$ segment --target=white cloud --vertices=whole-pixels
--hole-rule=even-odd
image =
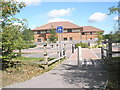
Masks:
[[[107,14],[99,12],[98,12],[96,13],[95,13],[89,17],[89,22],[100,22],[105,20],[107,16]]]
[[[61,18],[53,18],[48,21],[49,22],[56,22],[63,21],[67,21],[72,22],[72,21]]]
[[[116,16],[112,19],[116,21],[117,19],[118,21],[118,16]]]
[[[54,18],[64,16],[69,16],[74,9],[75,8],[69,8],[65,9],[58,9],[60,10],[55,9],[49,12],[48,15],[49,18]]]
[[[40,0],[15,0],[19,2],[24,2],[28,5],[40,5],[38,4],[42,1]]]

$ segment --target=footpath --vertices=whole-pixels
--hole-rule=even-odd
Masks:
[[[104,62],[101,60],[97,60],[98,57],[89,49],[82,49],[83,58],[87,60],[91,59],[89,60],[93,63],[92,64],[88,64],[80,65],[78,68],[77,63],[77,49],[76,49],[74,54],[71,55],[69,59],[66,60],[52,70],[41,75],[33,78],[30,80],[23,82],[14,84],[5,88],[98,88],[102,86],[104,86],[105,83],[107,78],[107,73],[105,69]],[[92,60],[93,59],[95,60]]]

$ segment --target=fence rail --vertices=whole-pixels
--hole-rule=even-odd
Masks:
[[[120,43],[120,41],[112,41],[111,39],[107,39],[109,40],[102,41],[101,54],[101,58],[103,59],[107,59],[105,60],[110,59],[111,60],[112,59],[112,55],[115,54],[119,54],[120,53],[119,49],[118,51],[112,51],[112,43]],[[106,45],[106,49],[105,47]],[[104,45],[105,45],[105,46],[104,47]]]

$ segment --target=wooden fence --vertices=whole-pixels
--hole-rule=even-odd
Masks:
[[[101,54],[101,58],[107,60],[111,60],[112,59],[112,55],[115,54],[119,54],[120,52],[119,48],[118,51],[113,51],[112,48],[113,48],[112,45],[114,43],[120,43],[120,41],[112,41],[111,39],[107,39],[109,40],[102,41]]]

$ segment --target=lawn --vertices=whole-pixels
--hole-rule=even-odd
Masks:
[[[33,61],[34,62],[39,61],[43,61],[44,59],[45,58],[41,58],[29,57],[19,57],[12,59],[15,61]],[[48,58],[48,61],[55,59],[56,58]]]

